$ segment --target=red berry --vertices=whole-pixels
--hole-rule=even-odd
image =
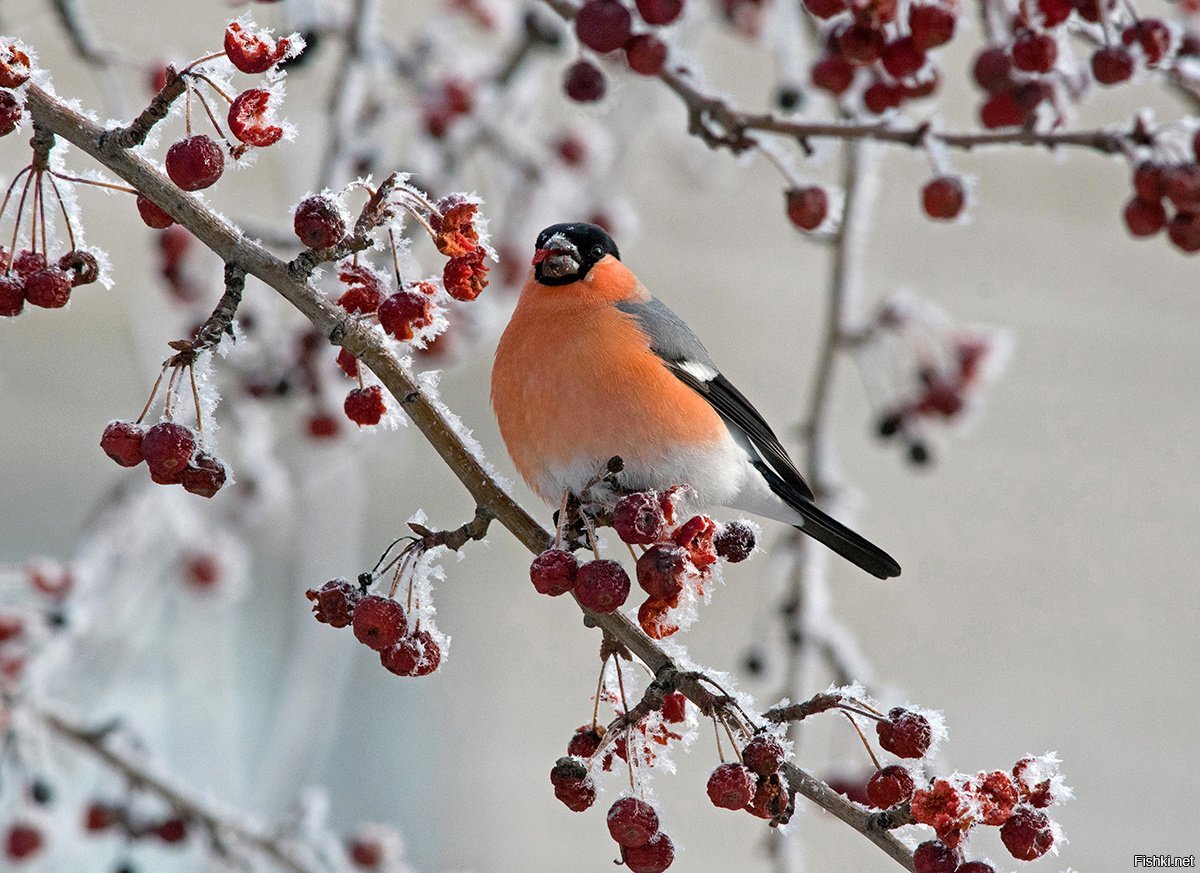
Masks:
[[[1122,33],[1122,41],[1126,46],[1139,45],[1149,65],[1155,66],[1168,55],[1171,45],[1171,33],[1165,22],[1159,19],[1143,18],[1128,26]]]
[[[636,6],[639,14],[645,23],[656,26],[668,24],[678,18],[682,12],[685,0],[636,0]]]
[[[386,298],[378,307],[378,313],[380,324],[386,332],[397,339],[404,341],[413,339],[416,331],[429,326],[433,322],[434,310],[432,299],[427,295],[411,291],[400,291]]]
[[[840,95],[847,91],[852,83],[855,73],[854,67],[839,54],[831,54],[823,57],[814,64],[811,71],[811,81],[814,86],[835,95]]]
[[[181,483],[186,491],[211,499],[224,485],[227,479],[227,468],[219,458],[205,451],[198,451],[188,464],[182,475]]]
[[[804,6],[812,14],[819,19],[826,20],[840,13],[848,8],[846,0],[803,0]]]
[[[716,531],[716,525],[710,517],[699,515],[690,519],[678,528],[672,536],[673,543],[687,550],[688,556],[697,569],[704,570],[717,561],[717,555],[713,542]]]
[[[1054,838],[1048,817],[1043,812],[1027,807],[1019,807],[1000,829],[1001,840],[1015,859],[1026,861],[1031,861],[1044,855],[1053,846]]]
[[[974,794],[979,805],[982,824],[993,826],[1002,825],[1011,815],[1018,800],[1018,792],[1010,775],[1002,771],[995,771],[988,773],[980,773],[974,784]]]
[[[35,271],[25,279],[24,286],[25,298],[30,304],[44,308],[60,308],[68,304],[73,285],[69,274],[55,267]]]
[[[1166,173],[1165,185],[1166,189],[1166,195],[1178,209],[1185,210],[1200,208],[1200,164],[1186,164],[1170,168]]]
[[[748,558],[753,552],[756,546],[756,535],[754,527],[747,522],[735,520],[719,526],[713,540],[717,554],[722,558],[731,563],[738,563]]]
[[[110,804],[98,801],[93,801],[86,807],[84,819],[84,829],[90,832],[96,832],[105,830],[117,823],[120,818],[120,810]]]
[[[276,143],[283,137],[284,132],[283,127],[269,123],[274,111],[271,105],[272,93],[265,89],[249,89],[236,97],[230,107],[227,118],[230,130],[237,139],[249,145],[257,147],[267,147]]]
[[[735,763],[729,763],[718,766],[710,775],[707,785],[707,793],[712,803],[718,807],[733,810],[740,810],[749,804],[755,794],[756,782],[753,773],[743,765]]]
[[[914,866],[916,873],[956,873],[959,863],[959,855],[957,851],[936,840],[924,842],[917,846],[913,856]]]
[[[585,562],[578,570],[575,588],[575,594],[581,605],[590,610],[601,613],[611,613],[625,603],[630,590],[630,578],[620,563],[610,558]]]
[[[57,267],[70,275],[73,287],[93,283],[99,278],[99,267],[97,259],[91,252],[80,250],[71,250],[60,256]]]
[[[571,552],[559,549],[547,549],[535,557],[530,567],[530,576],[535,588],[539,593],[551,596],[558,596],[574,589],[579,566],[576,558]]]
[[[1012,93],[1004,92],[998,92],[991,95],[981,109],[981,122],[987,128],[991,129],[1020,126],[1024,124],[1026,119],[1026,112]]]
[[[15,130],[23,111],[23,106],[10,91],[0,91],[0,137],[5,136]]]
[[[1171,220],[1168,226],[1168,235],[1172,243],[1181,250],[1187,253],[1195,253],[1200,251],[1200,213],[1179,211]]]
[[[224,39],[224,49],[229,60],[242,73],[259,74],[265,72],[284,58],[290,47],[290,41],[284,37],[273,41],[267,34],[247,31],[237,20],[228,25]]]
[[[1160,200],[1148,201],[1136,196],[1128,201],[1124,208],[1123,216],[1129,232],[1136,237],[1154,236],[1166,226],[1167,218],[1166,211]]]
[[[915,790],[910,803],[911,814],[916,822],[933,827],[939,839],[951,848],[956,848],[973,822],[973,811],[960,788],[946,779],[936,779],[929,788]]]
[[[332,247],[342,240],[346,232],[345,220],[336,203],[329,198],[321,196],[310,196],[301,201],[297,206],[294,215],[294,231],[302,244],[309,248],[318,250]]]
[[[615,802],[610,808],[607,815],[607,824],[611,837],[624,848],[636,848],[646,845],[659,830],[659,820],[656,810],[648,803],[635,797],[623,797]]]
[[[353,389],[347,396],[344,402],[344,412],[349,419],[360,426],[370,426],[377,425],[381,420],[386,410],[386,406],[381,387],[376,384],[365,388]]]
[[[757,775],[765,777],[770,776],[777,772],[785,759],[785,751],[783,746],[776,738],[766,734],[759,734],[751,739],[741,752],[744,765]]]
[[[665,42],[650,34],[639,34],[631,38],[624,46],[627,64],[633,70],[641,75],[652,76],[658,75],[664,68],[668,55],[668,48]]]
[[[574,812],[583,812],[594,803],[596,796],[596,788],[582,762],[575,758],[563,757],[558,760],[551,772],[550,777],[556,798]]]
[[[990,864],[980,861],[969,861],[959,866],[954,873],[996,873],[995,868]]]
[[[175,223],[173,218],[164,210],[139,192],[136,199],[137,209],[144,223],[148,226],[155,229],[164,229]]]
[[[338,367],[350,378],[356,378],[359,372],[358,361],[354,354],[345,349],[345,348],[340,349],[336,359]]]
[[[876,80],[863,91],[863,102],[868,111],[874,114],[881,114],[890,109],[898,107],[902,98],[902,89],[881,80]]]
[[[884,68],[890,76],[896,79],[906,78],[916,73],[925,64],[925,54],[924,49],[917,45],[912,37],[902,37],[885,44],[881,54],[881,61]]]
[[[1134,58],[1126,49],[1117,47],[1104,47],[1097,50],[1091,58],[1091,67],[1093,75],[1101,85],[1112,85],[1129,80],[1134,72]]]
[[[420,631],[413,635],[402,637],[396,644],[380,651],[381,663],[385,668],[396,675],[417,677],[428,675],[436,670],[440,664],[442,653],[433,636],[426,631]]]
[[[29,58],[25,52],[11,44],[0,46],[0,88],[6,88],[11,89],[19,87],[29,80],[31,67]]]
[[[382,291],[373,285],[361,284],[356,284],[349,287],[339,298],[337,302],[347,313],[361,315],[376,313],[384,300]]]
[[[18,636],[22,633],[24,626],[22,620],[17,616],[0,613],[0,644]]]
[[[686,714],[687,698],[680,691],[674,691],[664,697],[662,711],[664,720],[669,723],[682,723],[686,718]]]
[[[625,543],[647,545],[661,541],[667,534],[667,524],[664,512],[655,493],[640,492],[625,496],[618,501],[613,512],[612,527]]]
[[[1135,169],[1133,177],[1133,185],[1137,195],[1140,199],[1156,202],[1160,201],[1166,194],[1166,172],[1164,167],[1149,161],[1139,163]]]
[[[1060,24],[1068,18],[1073,8],[1070,0],[1038,0],[1037,5],[1042,17],[1042,22],[1045,27],[1051,28]]]
[[[379,651],[397,644],[407,631],[407,622],[404,609],[397,601],[377,595],[367,595],[359,601],[354,611],[352,624],[355,636],[362,643],[375,651]]]
[[[908,19],[912,41],[918,49],[927,50],[948,43],[955,32],[956,16],[951,9],[938,5],[914,5],[910,7]]]
[[[929,722],[923,715],[897,706],[889,711],[887,721],[877,723],[876,728],[880,744],[886,750],[903,758],[921,758],[927,753],[932,739],[932,731]]]
[[[666,601],[672,601],[678,597],[688,576],[697,571],[685,548],[671,544],[663,543],[654,545],[639,557],[636,566],[636,575],[639,586],[653,598]]]
[[[15,317],[23,311],[25,302],[24,281],[18,276],[14,274],[0,275],[0,317]]]
[[[621,853],[623,862],[629,869],[630,873],[661,873],[670,867],[674,859],[674,849],[672,841],[666,834],[659,832],[653,836],[645,845],[634,848],[622,847]]]
[[[144,426],[126,421],[114,421],[105,427],[99,446],[114,461],[124,467],[135,467],[144,460],[142,441],[146,431]]]
[[[1017,35],[1011,48],[1013,61],[1017,69],[1033,73],[1047,73],[1053,68],[1059,52],[1056,40],[1051,35],[1026,30]]]
[[[333,627],[338,628],[349,626],[352,622],[355,610],[362,597],[361,589],[344,578],[337,578],[326,583],[319,589],[309,589],[306,593],[306,598],[313,602],[313,612],[318,622],[326,623]]]
[[[358,836],[348,842],[347,851],[353,864],[358,867],[366,869],[376,869],[384,859],[384,848],[379,840],[368,837]]]
[[[595,102],[602,99],[606,91],[606,82],[603,73],[593,64],[586,60],[579,60],[567,68],[564,78],[564,90],[570,98],[578,102]]]
[[[628,9],[619,0],[588,0],[579,8],[574,21],[575,33],[582,44],[598,52],[614,51],[625,45],[631,36],[632,17]]]
[[[864,65],[872,63],[880,58],[884,45],[884,36],[881,30],[862,24],[853,24],[840,33],[838,40],[838,46],[843,56],[853,64]]]
[[[807,231],[815,230],[826,218],[828,207],[828,196],[823,188],[816,186],[809,186],[801,189],[791,189],[786,192],[786,203],[789,220],[798,227]]]
[[[915,785],[913,778],[905,768],[899,765],[891,765],[876,772],[867,783],[867,794],[872,806],[887,809],[909,799],[912,795]]]
[[[1012,86],[1012,61],[1004,48],[994,47],[985,50],[976,58],[973,68],[973,76],[977,84],[985,90],[994,93],[1011,90]]]
[[[209,187],[221,177],[224,169],[224,152],[216,142],[206,135],[198,134],[175,142],[168,150],[165,161],[167,174],[174,183],[185,191],[194,191]]]
[[[30,823],[16,822],[9,827],[6,839],[6,853],[9,858],[15,860],[21,860],[34,855],[39,852],[43,845],[43,839],[41,831]]]
[[[922,191],[922,202],[924,210],[930,218],[941,220],[953,220],[961,213],[965,199],[965,192],[961,181],[958,177],[948,176],[939,176],[926,183]]]
[[[570,756],[585,759],[590,758],[598,750],[604,734],[604,726],[587,724],[577,729],[568,744],[567,753]]]
[[[159,484],[179,484],[196,447],[196,435],[191,429],[171,421],[165,421],[155,425],[147,430],[142,440],[141,448],[150,471],[152,480]]]
[[[671,619],[671,612],[678,604],[678,597],[667,600],[650,597],[639,607],[637,616],[639,624],[643,630],[651,639],[660,640],[672,636],[680,630],[678,623]]]
[[[334,437],[340,429],[338,419],[329,414],[321,413],[312,416],[308,419],[307,428],[309,435],[316,439],[325,439]]]
[[[173,844],[183,841],[187,835],[187,822],[182,818],[174,817],[160,822],[154,829],[155,835],[164,842]]]
[[[42,270],[47,267],[46,257],[39,252],[28,250],[23,250],[16,255],[12,265],[12,270],[21,278],[26,279],[34,273]]]

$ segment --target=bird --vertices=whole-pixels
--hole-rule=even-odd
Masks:
[[[545,228],[537,237],[532,267],[495,352],[491,382],[491,401],[503,441],[518,472],[538,497],[557,505],[567,492],[578,497],[612,456],[624,461],[616,483],[624,491],[662,490],[685,483],[697,507],[725,506],[792,525],[877,578],[898,577],[901,567],[888,553],[816,507],[813,492],[765,419],[720,370],[688,324],[649,292],[622,260],[617,245],[606,231],[590,223],[561,223]]]

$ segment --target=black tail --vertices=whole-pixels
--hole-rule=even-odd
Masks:
[[[771,489],[775,493],[804,517],[804,523],[795,527],[879,579],[886,579],[901,575],[901,567],[892,557],[871,542],[825,513],[803,495],[796,492],[770,468],[761,462],[755,465],[766,479]]]

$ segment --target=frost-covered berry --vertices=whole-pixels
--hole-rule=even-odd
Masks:
[[[407,631],[407,621],[404,609],[397,601],[377,595],[367,595],[359,601],[354,611],[352,624],[355,637],[366,646],[377,651],[396,645]]]
[[[1051,35],[1034,31],[1026,30],[1017,35],[1011,49],[1013,64],[1020,70],[1032,73],[1047,73],[1053,68],[1058,54],[1057,42]]]
[[[47,268],[47,262],[45,256],[39,252],[27,249],[18,252],[12,264],[12,269],[21,279],[26,279],[34,273]]]
[[[684,0],[636,0],[636,6],[640,16],[646,24],[657,26],[668,24],[678,18],[684,8]]]
[[[18,821],[10,826],[6,835],[5,848],[7,857],[13,860],[22,860],[37,854],[41,849],[44,842],[41,830],[32,824]]]
[[[654,835],[645,845],[634,848],[622,847],[621,853],[623,862],[629,869],[630,873],[661,873],[670,867],[674,859],[674,847],[672,842],[666,834],[659,832]]]
[[[678,597],[668,600],[650,597],[640,606],[637,614],[638,622],[643,630],[651,639],[660,640],[672,636],[680,630],[678,623],[671,618],[671,612],[678,604]]]
[[[313,612],[317,621],[338,628],[349,626],[352,622],[355,610],[362,597],[361,589],[344,578],[338,578],[327,582],[319,589],[309,589],[306,593],[306,598],[313,602]]]
[[[602,72],[593,64],[586,60],[579,60],[568,67],[564,77],[564,90],[571,99],[577,102],[595,102],[602,99],[606,91],[606,81]]]
[[[667,533],[667,524],[665,514],[655,493],[640,492],[623,497],[617,503],[613,511],[612,525],[619,537],[626,543],[648,545],[663,540]]]
[[[535,588],[539,593],[551,596],[558,596],[574,589],[579,568],[577,559],[571,552],[559,549],[547,549],[535,557],[530,567],[530,577]]]
[[[973,785],[973,792],[979,807],[982,824],[993,826],[1000,826],[1010,817],[1018,800],[1018,791],[1010,775],[1002,771],[995,771],[988,773],[980,773]]]
[[[659,830],[659,819],[654,807],[640,799],[632,797],[623,797],[615,802],[610,808],[607,815],[607,826],[614,841],[626,848],[634,848],[646,845]]]
[[[672,542],[686,550],[691,561],[697,569],[704,570],[718,560],[714,544],[714,538],[717,528],[715,522],[707,516],[699,515],[690,519],[678,528],[672,535]]]
[[[910,33],[914,44],[921,49],[927,50],[948,43],[953,36],[957,17],[951,9],[937,4],[921,5],[914,4],[910,7],[908,17]]]
[[[146,431],[142,441],[142,451],[150,471],[152,480],[158,484],[179,484],[196,447],[196,437],[194,431],[187,427],[171,421],[165,421],[153,426]]]
[[[1163,20],[1154,18],[1142,18],[1129,25],[1122,33],[1122,41],[1126,46],[1139,45],[1147,63],[1152,66],[1161,62],[1170,53],[1171,43],[1171,31]]]
[[[12,43],[0,45],[0,88],[6,88],[11,89],[19,87],[29,80],[31,69],[30,59],[27,54]]]
[[[1142,237],[1153,236],[1162,230],[1167,224],[1167,213],[1160,200],[1144,200],[1139,196],[1135,196],[1128,201],[1123,210],[1123,218],[1130,233],[1136,237]]]
[[[0,137],[5,136],[15,130],[23,111],[23,106],[10,91],[0,91]]]
[[[186,491],[211,499],[224,485],[227,479],[227,469],[224,463],[216,456],[204,451],[198,451],[189,462],[182,474],[181,483]]]
[[[637,559],[636,574],[639,586],[653,598],[670,601],[678,597],[683,588],[685,579],[696,570],[685,548],[671,544],[662,543],[652,546]]]
[[[224,39],[224,49],[230,62],[241,72],[252,74],[264,73],[287,56],[291,46],[290,40],[284,37],[274,41],[266,34],[246,29],[239,21],[233,21],[227,27]]]
[[[72,287],[94,283],[99,277],[99,265],[95,255],[90,252],[81,250],[69,250],[58,259],[58,268],[68,273],[71,278]]]
[[[240,141],[254,147],[268,147],[278,142],[284,136],[284,129],[280,126],[269,122],[274,111],[271,105],[272,94],[268,89],[248,89],[236,97],[230,107],[227,118],[231,133]]]
[[[929,787],[915,790],[909,804],[914,821],[933,827],[939,839],[952,848],[956,848],[974,821],[974,812],[961,787],[945,779],[935,779]]]
[[[651,76],[658,75],[664,68],[668,55],[668,48],[665,42],[651,34],[640,34],[631,38],[624,46],[627,63],[632,70],[642,75]]]
[[[847,91],[854,80],[855,70],[853,66],[840,55],[832,54],[823,57],[816,61],[811,69],[810,76],[811,81],[814,86],[835,95],[840,95]]]
[[[139,193],[136,199],[136,205],[142,221],[149,227],[156,229],[164,229],[175,223],[173,218],[164,210],[148,198]]]
[[[754,527],[746,522],[736,520],[720,525],[717,529],[713,542],[718,556],[731,563],[738,563],[748,558],[756,547],[756,536]]]
[[[889,711],[888,720],[875,724],[880,744],[884,749],[903,758],[921,758],[927,753],[932,739],[932,730],[928,721],[923,715],[897,706]]]
[[[622,565],[617,561],[609,559],[587,561],[578,570],[574,592],[581,605],[595,612],[604,613],[611,613],[624,604],[630,591],[630,579]]]
[[[1132,77],[1134,70],[1134,59],[1131,53],[1124,48],[1108,46],[1098,49],[1091,58],[1091,69],[1094,77],[1101,85],[1114,85],[1128,80]]]
[[[440,664],[442,654],[440,648],[429,632],[421,630],[415,634],[403,637],[394,645],[380,650],[380,659],[384,668],[397,675],[418,677],[428,675],[435,671]]]
[[[177,141],[169,147],[165,160],[166,173],[174,183],[185,191],[195,191],[209,187],[221,177],[224,169],[224,152],[216,142],[206,135],[198,134]]]
[[[991,864],[981,861],[968,861],[958,867],[955,873],[996,873],[995,869]]]
[[[61,308],[69,302],[72,286],[71,275],[55,267],[38,270],[27,277],[24,283],[25,298],[29,304],[44,308]]]
[[[381,421],[386,409],[381,386],[373,385],[364,388],[354,389],[348,394],[344,402],[344,412],[349,419],[360,426],[371,426],[376,425]]]
[[[587,769],[580,760],[570,757],[561,757],[556,763],[550,774],[550,779],[556,798],[574,812],[583,812],[594,803],[596,796],[596,786],[588,775]]]
[[[936,840],[924,842],[917,846],[913,856],[914,866],[916,873],[956,873],[959,863],[960,857],[957,851]]]
[[[872,805],[884,810],[911,798],[915,786],[913,778],[905,768],[899,765],[891,765],[876,772],[867,783],[867,793]]]
[[[614,51],[625,45],[631,36],[632,17],[627,8],[618,0],[588,0],[579,9],[575,17],[574,24],[576,35],[582,44],[598,52]]]
[[[828,210],[828,197],[824,189],[818,186],[808,186],[800,189],[791,189],[786,192],[786,207],[789,220],[796,226],[806,231],[814,230],[825,221]]]
[[[434,310],[432,299],[426,294],[403,290],[389,296],[377,307],[380,324],[387,333],[399,340],[406,341],[413,339],[416,331],[429,326],[433,322]]]
[[[714,805],[723,809],[739,810],[748,805],[754,796],[756,785],[754,774],[745,766],[735,763],[728,763],[718,766],[710,775],[707,785],[707,794]]]
[[[770,776],[778,771],[785,758],[785,751],[781,743],[774,737],[767,734],[759,734],[751,739],[742,750],[742,757],[744,765],[753,772],[760,776]]]
[[[0,275],[0,317],[15,317],[23,311],[25,302],[24,281],[18,276],[14,274]]]
[[[686,718],[686,714],[687,698],[680,691],[674,691],[665,696],[663,700],[662,713],[664,721],[671,723],[682,723]]]
[[[133,467],[143,462],[144,456],[142,449],[142,441],[147,429],[143,426],[130,421],[113,421],[104,429],[100,442],[100,446],[107,456],[123,467]]]
[[[605,730],[601,725],[586,724],[578,728],[573,735],[567,746],[567,754],[574,757],[586,759],[591,757],[599,749]]]
[[[1023,806],[1016,809],[1013,814],[1000,828],[1001,839],[1008,851],[1018,860],[1031,861],[1044,855],[1054,845],[1054,837],[1048,817],[1042,811]]]
[[[293,224],[294,231],[302,244],[311,249],[324,249],[335,245],[342,240],[346,232],[345,220],[336,203],[329,198],[321,196],[310,196],[301,201],[296,207]]]
[[[941,220],[952,220],[958,217],[962,210],[965,200],[965,193],[961,180],[954,176],[938,176],[926,183],[922,190],[922,205],[925,212],[930,218]]]

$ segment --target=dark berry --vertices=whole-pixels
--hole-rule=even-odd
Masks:
[[[1128,26],[1122,33],[1122,42],[1128,47],[1136,43],[1141,49],[1148,65],[1155,66],[1167,57],[1171,46],[1171,35],[1168,26],[1161,19],[1143,18]]]
[[[1017,69],[1032,73],[1047,73],[1053,68],[1058,54],[1058,48],[1056,40],[1048,34],[1027,30],[1020,33],[1014,41],[1011,49],[1013,62]]]
[[[748,558],[753,552],[756,545],[756,536],[754,527],[747,522],[735,520],[719,526],[713,540],[714,546],[718,555],[730,563],[738,563]]]
[[[1178,248],[1186,253],[1194,253],[1200,251],[1200,213],[1181,211],[1172,218],[1168,226],[1168,235],[1172,243]]]
[[[653,835],[645,845],[634,848],[622,847],[621,853],[623,862],[629,869],[630,873],[661,873],[670,867],[674,859],[674,847],[672,842],[666,834],[660,832]]]
[[[185,191],[194,191],[209,187],[221,177],[224,169],[224,152],[216,142],[206,135],[201,134],[191,136],[176,142],[168,149],[165,161],[167,174],[173,182]]]
[[[24,281],[18,276],[14,274],[0,275],[0,317],[15,317],[23,311],[25,302]]]
[[[996,873],[995,869],[991,864],[981,861],[968,861],[958,867],[955,873]]]
[[[1060,24],[1068,18],[1073,8],[1070,0],[1038,0],[1037,5],[1042,17],[1042,22],[1045,27],[1051,28]]]
[[[999,92],[991,95],[981,108],[981,121],[984,127],[991,129],[1022,126],[1025,122],[1027,113],[1012,93],[1004,92]]]
[[[656,26],[668,24],[678,18],[684,8],[684,0],[636,0],[636,6],[639,14],[645,23]]]
[[[379,651],[397,644],[407,631],[407,622],[404,608],[395,600],[377,595],[367,595],[359,601],[354,611],[352,624],[355,637],[362,643],[375,651]]]
[[[977,84],[986,91],[996,93],[1011,90],[1012,86],[1012,62],[1005,49],[998,47],[984,49],[976,59],[973,66],[973,76]]]
[[[912,41],[918,49],[927,50],[948,43],[955,32],[956,16],[951,9],[938,5],[914,5],[910,7],[908,19]]]
[[[432,299],[428,295],[411,291],[400,291],[386,298],[378,307],[378,315],[380,324],[387,333],[399,340],[406,341],[413,339],[416,331],[429,326],[433,322],[434,310]]]
[[[551,596],[558,596],[574,589],[579,568],[577,558],[570,552],[559,549],[547,549],[535,557],[530,567],[530,576],[535,588],[539,593]]]
[[[549,775],[556,798],[574,812],[583,812],[594,803],[596,796],[596,788],[582,762],[575,758],[565,757],[559,759]]]
[[[687,698],[680,691],[674,691],[664,697],[662,709],[663,719],[669,723],[682,723],[686,718],[686,714]]]
[[[718,766],[710,775],[707,785],[707,793],[712,803],[717,807],[733,810],[740,810],[749,804],[755,793],[756,781],[752,772],[741,764],[729,763]]]
[[[367,836],[356,836],[347,843],[347,852],[353,864],[362,869],[375,869],[380,866],[384,858],[384,848],[380,840]]]
[[[196,434],[191,429],[171,421],[165,421],[155,425],[147,430],[142,441],[142,452],[149,468],[152,480],[159,484],[179,484],[196,447]]]
[[[360,426],[369,426],[376,425],[381,421],[386,409],[381,386],[374,385],[364,388],[354,389],[348,394],[344,403],[344,412],[349,419]]]
[[[936,840],[924,842],[917,846],[913,856],[914,866],[916,873],[955,873],[959,863],[959,855],[957,851]]]
[[[586,561],[579,569],[576,577],[575,594],[581,605],[590,610],[601,613],[611,613],[625,603],[630,590],[630,578],[620,563],[610,559]]]
[[[829,19],[847,9],[847,4],[846,0],[803,0],[805,8],[816,17],[823,20]]]
[[[639,34],[631,38],[624,46],[627,64],[634,71],[642,75],[651,76],[658,75],[664,68],[668,55],[668,48],[665,42],[650,34]]]
[[[43,308],[61,308],[69,302],[72,286],[71,275],[55,267],[39,270],[26,277],[24,284],[25,299],[31,304]]]
[[[164,229],[175,223],[173,218],[164,210],[142,194],[138,193],[136,200],[136,206],[143,222],[148,226],[155,229]]]
[[[1053,846],[1054,838],[1048,817],[1043,812],[1027,807],[1019,807],[1000,829],[1001,840],[1014,858],[1024,861],[1031,861],[1044,855]]]
[[[16,256],[12,264],[12,269],[19,277],[26,279],[36,272],[43,270],[47,267],[47,260],[43,254],[30,250],[21,250]]]
[[[344,578],[339,578],[327,582],[319,589],[309,589],[306,593],[306,598],[313,602],[313,612],[318,622],[326,623],[333,627],[338,628],[349,626],[352,622],[355,610],[362,597],[361,589]]]
[[[900,87],[888,83],[881,80],[876,80],[864,90],[862,98],[865,107],[873,114],[881,114],[900,105],[903,93]]]
[[[636,848],[646,845],[659,830],[659,820],[656,810],[648,803],[635,797],[623,797],[615,802],[610,808],[607,815],[607,824],[611,837],[624,848]]]
[[[319,250],[332,247],[342,240],[346,232],[345,220],[336,203],[329,198],[321,196],[310,196],[301,201],[297,206],[294,215],[293,225],[295,234],[307,248]]]
[[[155,835],[164,842],[171,844],[181,842],[186,838],[188,827],[185,818],[173,817],[160,822],[154,829]]]
[[[84,822],[84,829],[90,832],[97,832],[105,830],[111,827],[119,821],[121,816],[121,810],[111,804],[93,800],[85,809]]]
[[[870,64],[879,59],[884,47],[884,36],[882,30],[862,24],[853,24],[840,33],[838,41],[839,48],[843,56],[853,64],[863,65]]]
[[[23,106],[10,91],[0,91],[0,136],[4,136],[15,130],[23,112]]]
[[[1134,70],[1134,58],[1126,49],[1117,47],[1102,47],[1095,52],[1091,59],[1091,67],[1093,75],[1101,85],[1114,85],[1128,80],[1132,77]]]
[[[667,524],[665,515],[656,494],[641,492],[628,495],[620,499],[614,507],[612,525],[619,537],[626,543],[648,545],[663,540],[667,534]]]
[[[903,758],[921,758],[927,753],[932,739],[932,731],[928,720],[920,714],[897,706],[889,711],[887,721],[877,722],[876,729],[880,744],[886,750]]]
[[[1128,201],[1124,208],[1123,217],[1129,231],[1134,237],[1142,237],[1151,236],[1158,233],[1166,226],[1167,220],[1166,211],[1160,200],[1148,201],[1135,196]]]
[[[21,822],[16,822],[9,827],[6,837],[6,855],[13,860],[21,860],[37,854],[43,845],[43,837],[41,831],[32,824]]]
[[[683,588],[686,578],[696,570],[685,548],[671,544],[655,544],[639,557],[636,566],[636,575],[639,586],[653,598],[670,601],[678,597]]]
[[[227,479],[227,468],[219,458],[206,451],[198,451],[188,464],[182,475],[181,483],[186,491],[211,499],[224,485]]]
[[[1167,175],[1163,166],[1145,160],[1135,168],[1133,179],[1133,186],[1138,197],[1146,201],[1158,202],[1165,196],[1166,192]]]
[[[618,0],[588,0],[579,8],[574,20],[575,33],[582,44],[598,52],[606,52],[615,51],[625,45],[631,36],[632,17],[627,8]]]
[[[564,90],[570,98],[578,102],[595,102],[602,99],[606,91],[606,81],[602,72],[593,64],[586,60],[579,60],[567,68],[564,78]]]
[[[825,221],[828,209],[828,197],[824,189],[818,186],[809,186],[801,189],[791,189],[786,192],[786,205],[788,218],[796,226],[806,231],[814,230]]]
[[[99,278],[99,267],[97,259],[91,252],[79,250],[72,250],[65,253],[59,258],[58,265],[59,269],[68,273],[71,277],[72,285],[76,287],[82,285],[91,284]]]
[[[426,631],[420,631],[415,634],[401,638],[396,644],[380,651],[380,659],[383,666],[392,673],[403,676],[425,676],[435,671],[440,664],[442,653],[433,636]]]
[[[115,462],[124,467],[133,467],[143,462],[144,456],[142,449],[142,441],[147,429],[143,426],[129,421],[113,421],[106,426],[100,441],[100,447]]]
[[[913,778],[905,768],[899,765],[891,765],[876,772],[867,783],[867,794],[872,806],[884,809],[889,808],[909,799],[912,795],[915,785]]]
[[[818,60],[813,66],[811,72],[811,81],[814,86],[835,95],[840,95],[848,90],[853,81],[855,73],[854,67],[840,55],[826,55]]]
[[[584,759],[590,758],[598,750],[605,731],[604,726],[587,724],[582,726],[576,730],[568,744],[567,755]]]
[[[922,205],[925,212],[930,218],[941,220],[953,220],[959,216],[963,208],[965,200],[965,192],[961,180],[954,176],[939,176],[926,183],[922,190]]]
[[[759,734],[751,739],[742,751],[742,759],[746,767],[759,776],[770,776],[778,771],[785,758],[785,751],[782,744],[776,738],[766,734]]]
[[[881,54],[881,61],[884,68],[890,76],[896,79],[906,78],[916,73],[925,64],[925,54],[924,49],[917,45],[912,37],[902,37],[885,44]]]

